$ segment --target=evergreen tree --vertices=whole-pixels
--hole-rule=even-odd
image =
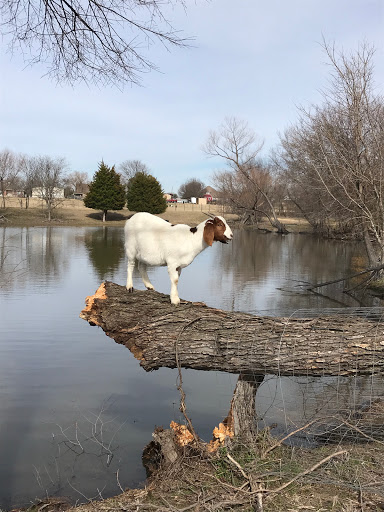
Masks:
[[[93,209],[102,210],[103,214],[103,222],[105,221],[108,210],[121,210],[125,204],[125,191],[124,187],[120,182],[120,175],[115,170],[114,165],[110,168],[102,161],[99,165],[99,169],[95,174],[89,188],[89,192],[84,199],[84,204],[85,206]]]
[[[163,191],[160,184],[156,178],[144,172],[139,172],[130,180],[127,195],[127,205],[129,210],[137,212],[148,212],[153,214],[157,214],[165,212],[167,205],[165,197],[164,199]]]

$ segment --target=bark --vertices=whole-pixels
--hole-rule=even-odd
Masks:
[[[240,439],[247,444],[252,444],[258,431],[257,424],[257,420],[255,403],[256,399],[256,393],[258,388],[264,380],[264,376],[252,375],[240,375],[237,382],[231,402],[229,414],[225,419],[223,423],[233,434],[238,439]]]
[[[176,368],[178,360],[181,367],[203,370],[216,370],[240,374],[263,375],[267,374],[307,376],[371,374],[384,372],[384,324],[374,319],[339,316],[320,317],[313,319],[279,318],[257,316],[236,312],[228,312],[208,307],[202,303],[183,302],[178,306],[171,306],[169,296],[152,291],[136,291],[130,293],[122,286],[106,281],[99,288],[95,295],[87,298],[87,305],[80,316],[91,324],[100,326],[109,337],[129,348],[146,372],[163,367]]]

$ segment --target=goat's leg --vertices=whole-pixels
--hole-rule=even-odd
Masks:
[[[150,281],[147,272],[147,265],[141,262],[139,262],[138,266],[139,272],[145,285],[148,290],[154,290],[154,287]]]
[[[126,287],[128,291],[129,292],[133,292],[133,279],[132,281],[133,272],[135,264],[135,260],[129,259],[128,258],[127,273],[127,280]]]
[[[175,305],[177,305],[180,303],[180,299],[178,293],[177,286],[181,270],[180,267],[175,268],[174,266],[168,266],[168,271],[171,282],[171,290],[170,295],[171,303]]]

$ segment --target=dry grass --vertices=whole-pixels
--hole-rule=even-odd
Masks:
[[[23,208],[20,207],[20,200],[16,198],[8,198],[5,209],[0,210],[0,216],[5,216],[1,225],[10,226],[102,226],[102,221],[101,212],[91,209],[85,207],[82,201],[78,200],[68,199],[64,200],[57,208],[53,210],[53,220],[49,223],[47,219],[46,210],[42,201],[38,199],[31,199],[29,208],[25,210],[25,200],[23,200]],[[178,206],[170,205],[165,213],[159,216],[173,223],[185,223],[191,225],[195,225],[207,218],[208,213],[223,215],[223,210],[222,206],[210,205],[179,204]],[[107,216],[107,221],[104,225],[113,226],[122,226],[132,213],[134,213],[125,208],[120,211],[110,211]],[[234,220],[237,216],[224,213],[229,220]]]
[[[266,448],[276,444],[266,431],[262,431],[252,445],[233,444],[222,448],[214,455],[208,455],[204,450],[186,448],[183,455],[172,465],[161,469],[149,479],[144,489],[127,490],[112,498],[92,502],[68,509],[68,512],[150,512],[223,512],[229,510],[245,512],[378,512],[384,510],[384,450],[382,445],[374,443],[338,446],[332,445],[311,449],[296,448],[280,445],[268,452]],[[56,512],[67,509],[68,505],[64,503],[57,509],[58,499],[52,502],[42,501],[30,508],[28,512]]]
[[[102,226],[101,212],[92,209],[86,208],[81,200],[67,199],[63,200],[58,207],[53,210],[53,219],[48,223],[45,206],[42,200],[34,198],[30,200],[29,208],[25,210],[25,201],[17,198],[6,198],[6,208],[0,210],[0,225],[7,226],[27,227],[38,226]],[[175,224],[183,223],[190,225],[196,225],[206,219],[208,214],[224,215],[229,222],[237,222],[237,215],[227,213],[222,205],[173,204],[168,206],[167,211],[159,216]],[[290,232],[311,232],[310,227],[304,219],[289,217],[285,217],[280,219],[287,227]],[[110,211],[107,216],[106,226],[122,226],[132,213],[127,208],[120,211]],[[258,227],[270,231],[271,227],[268,222],[261,222]]]

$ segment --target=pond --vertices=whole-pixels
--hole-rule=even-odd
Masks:
[[[0,509],[6,509],[27,504],[35,498],[50,495],[68,496],[74,501],[116,495],[122,488],[142,485],[145,479],[145,471],[141,462],[141,454],[156,425],[167,427],[172,420],[181,421],[176,371],[167,368],[146,374],[128,350],[107,337],[101,329],[90,326],[78,317],[86,296],[93,294],[103,279],[125,284],[126,274],[122,228],[49,227],[45,228],[0,228]],[[304,316],[325,308],[359,307],[360,314],[364,314],[364,306],[382,306],[379,301],[366,297],[361,304],[342,293],[342,284],[320,290],[324,295],[308,294],[302,284],[327,281],[358,270],[364,259],[364,252],[359,244],[320,240],[307,235],[283,236],[236,230],[233,243],[228,245],[217,244],[200,254],[190,267],[183,270],[179,285],[181,299],[205,301],[209,306],[258,314]],[[382,392],[382,383],[374,379],[321,378],[311,379],[266,376],[257,394],[257,412],[261,425],[273,425],[277,434],[298,424],[319,410],[330,406],[347,407]],[[227,414],[237,376],[223,373],[183,370],[183,379],[188,411],[196,430],[203,439],[209,440],[213,429]],[[155,268],[148,273],[157,291],[169,293],[169,279],[165,268]],[[144,288],[136,273],[134,287]]]

